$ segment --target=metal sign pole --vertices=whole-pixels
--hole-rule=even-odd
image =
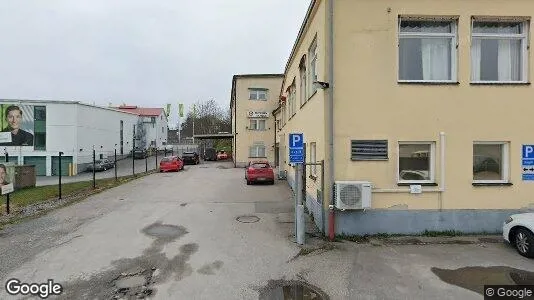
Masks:
[[[297,163],[297,169],[296,180],[297,182],[296,187],[297,205],[296,209],[297,213],[297,218],[296,222],[297,226],[296,238],[298,245],[303,245],[305,241],[305,223],[304,206],[302,203],[302,199],[303,195],[302,190],[302,181],[303,167],[302,163]]]
[[[62,168],[61,170],[62,158],[63,152],[59,152],[59,163],[58,167],[59,175],[59,199],[62,199],[62,181],[61,183],[62,175]]]

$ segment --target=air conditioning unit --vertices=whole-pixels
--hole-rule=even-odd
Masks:
[[[362,181],[335,181],[335,198],[336,208],[343,210],[349,209],[356,210],[362,210],[371,207],[371,194],[372,185],[370,182]]]

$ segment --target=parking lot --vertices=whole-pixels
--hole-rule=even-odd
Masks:
[[[312,227],[308,228],[307,251],[302,251],[293,241],[293,201],[287,182],[277,180],[274,185],[245,185],[244,170],[232,168],[232,163],[211,162],[187,167],[185,171],[151,175],[90,197],[86,200],[52,212],[44,216],[9,226],[0,231],[0,281],[4,282],[9,278],[17,278],[25,282],[45,282],[50,278],[62,284],[65,290],[60,299],[108,299],[136,289],[148,291],[153,299],[281,299],[274,296],[283,284],[302,281],[332,299],[481,299],[483,284],[534,284],[534,265],[531,260],[519,256],[514,249],[498,241],[484,240],[472,244],[454,243],[449,244],[403,245],[344,242],[329,243],[316,236]],[[5,293],[3,282],[0,288],[0,299],[12,299]]]

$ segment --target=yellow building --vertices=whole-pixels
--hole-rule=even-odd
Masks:
[[[256,160],[267,160],[273,164],[275,163],[275,136],[274,138],[275,127],[274,118],[271,113],[278,105],[281,84],[283,79],[283,74],[252,74],[248,75],[233,75],[230,107],[232,116],[232,125],[234,138],[233,143],[233,159],[235,167],[244,167],[249,161]]]
[[[522,149],[534,144],[530,110],[534,103],[530,76],[534,59],[530,58],[530,31],[531,17],[534,13],[534,1],[509,0],[389,1],[363,0],[316,0],[311,3],[284,71],[280,106],[272,112],[280,125],[275,136],[280,147],[279,168],[287,173],[288,183],[294,188],[295,167],[289,165],[287,146],[288,133],[296,132],[303,133],[306,144],[307,162],[325,161],[324,170],[306,166],[307,206],[318,226],[325,231],[329,229],[328,216],[333,205],[336,234],[397,233],[415,233],[427,230],[457,230],[467,232],[498,232],[508,214],[534,208],[534,168],[522,166]],[[324,185],[324,192],[318,193],[316,188]]]

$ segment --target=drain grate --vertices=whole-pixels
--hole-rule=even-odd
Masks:
[[[236,218],[236,220],[242,223],[255,223],[259,221],[260,219],[259,217],[252,215],[247,215],[243,216],[240,216]]]

